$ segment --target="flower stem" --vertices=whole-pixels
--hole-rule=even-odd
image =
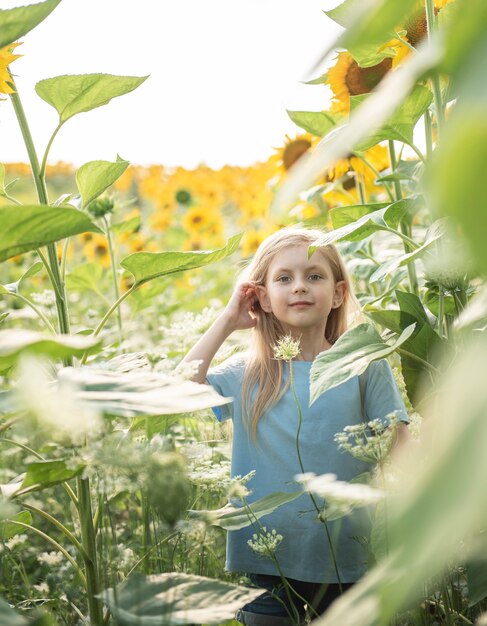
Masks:
[[[295,441],[298,459],[301,472],[304,475],[305,471],[300,451],[299,438],[302,422],[302,412],[295,388],[293,371],[292,360],[288,360],[289,370],[289,378],[291,387],[298,412],[298,427]],[[340,593],[343,593],[341,578],[339,572],[336,556],[333,544],[326,519],[325,520],[321,514],[321,510],[313,494],[309,492],[310,498],[318,515],[318,519],[324,524],[326,532],[330,550],[339,587]]]
[[[115,297],[117,301],[120,297],[120,291],[117,276],[117,272],[116,261],[110,227],[106,216],[103,216],[103,220],[109,248],[109,252],[111,263],[113,285],[114,287]],[[119,329],[120,337],[120,341],[123,341],[123,330],[122,323],[121,310],[119,306],[117,309],[117,320]]]
[[[33,302],[32,302],[26,297],[18,293],[10,292],[3,292],[2,295],[10,295],[19,299],[33,309],[36,314],[40,317],[47,327],[51,333],[56,334],[56,331],[48,319],[41,310],[36,307]]]
[[[436,112],[438,132],[438,139],[441,136],[445,119],[443,102],[441,92],[440,77],[438,71],[433,71],[431,81]],[[425,0],[425,5],[428,37],[431,37],[436,25],[434,6],[434,0]]]
[[[103,626],[103,615],[102,606],[96,595],[101,591],[97,561],[95,529],[93,523],[90,486],[89,479],[84,479],[79,477],[77,480],[78,488],[78,507],[81,530],[81,542],[83,546],[85,556],[84,561],[86,577],[86,581],[88,608],[92,626]]]
[[[414,260],[410,263],[408,263],[407,267],[411,292],[419,296],[419,291],[416,270]],[[411,231],[410,218],[407,217],[401,221],[400,227],[402,235],[414,244],[411,236],[412,232]],[[394,141],[389,139],[388,143],[390,162],[392,171],[395,172],[397,164]],[[399,180],[394,180],[393,182],[396,201],[402,200],[403,196],[401,184]],[[407,254],[409,251],[405,241],[404,244],[404,249]]]
[[[13,87],[16,90],[10,96],[14,110],[24,141],[27,151],[37,192],[39,202],[45,205],[49,204],[48,196],[44,176],[40,169],[38,159],[33,140],[19,95],[15,86],[14,79],[10,77]],[[70,332],[66,298],[65,295],[64,284],[61,278],[55,243],[51,243],[47,245],[50,270],[49,275],[53,284],[56,297],[56,302],[60,332],[67,334]],[[65,365],[71,365],[72,359],[65,359]]]

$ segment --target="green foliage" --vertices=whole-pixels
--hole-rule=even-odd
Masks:
[[[132,91],[145,81],[147,77],[118,76],[107,74],[86,74],[84,75],[66,75],[43,80],[37,83],[36,92],[41,98],[56,109],[59,114],[60,125],[77,114],[95,109],[100,106],[108,104],[112,98],[120,96]]]
[[[97,351],[100,347],[100,339],[80,336],[62,335],[51,336],[41,332],[24,329],[6,329],[0,331],[0,369],[15,363],[25,354],[47,357],[53,359],[62,359],[73,356],[80,357],[87,351],[91,353]]]
[[[192,517],[210,520],[212,525],[218,526],[227,530],[237,530],[252,525],[258,519],[273,512],[279,507],[296,499],[304,493],[299,491],[290,493],[280,492],[273,493],[251,503],[240,506],[236,506],[229,504],[218,510],[210,511],[192,511]]]
[[[179,573],[171,573],[146,577],[140,574],[134,574],[114,589],[107,589],[99,595],[107,605],[119,626],[150,626],[160,622],[167,626],[180,626],[184,624],[217,624],[233,617],[237,609],[261,595],[262,590],[243,587],[221,581],[209,579],[204,577]]]
[[[126,170],[130,163],[117,156],[117,161],[113,163],[106,161],[92,161],[81,166],[76,173],[76,183],[82,199],[82,206],[85,207],[102,193],[116,181]]]
[[[414,129],[418,121],[428,108],[433,100],[433,96],[430,90],[423,86],[417,85],[410,94],[385,123],[382,127],[364,140],[358,143],[354,148],[358,151],[364,151],[382,141],[389,140],[397,140],[410,145],[414,144],[413,137]],[[370,95],[353,96],[350,99],[350,106],[352,111],[362,104]]]
[[[46,0],[46,1],[28,6],[17,7],[12,9],[0,10],[0,49],[16,41],[25,35],[46,18],[57,6],[61,0]]]
[[[23,206],[5,206],[0,208],[2,227],[0,234],[0,262],[17,255],[83,232],[102,232],[90,219],[87,215],[73,208],[63,207],[52,207],[41,205],[25,205]]]
[[[287,111],[290,118],[296,125],[315,136],[322,137],[329,133],[336,125],[340,117],[326,112]]]
[[[140,252],[132,254],[121,261],[121,266],[130,272],[134,277],[137,283],[145,282],[170,274],[186,270],[198,268],[218,261],[235,252],[241,239],[242,235],[237,235],[230,238],[227,243],[223,248],[212,251],[182,252],[166,252],[156,253]]]
[[[21,511],[15,515],[10,518],[10,520],[0,520],[0,540],[5,541],[13,537],[18,534],[22,533],[25,529],[19,525],[15,523],[16,521],[20,522],[24,524],[32,524],[32,517],[29,511]]]
[[[352,328],[342,335],[330,349],[319,354],[311,366],[310,379],[310,404],[314,403],[320,395],[331,389],[364,372],[370,363],[375,360],[387,357],[400,347],[411,335],[414,331],[414,324],[407,327],[395,341],[390,345],[384,341],[377,331],[370,324],[361,324]]]
[[[63,460],[52,460],[46,461],[35,462],[28,464],[25,477],[19,487],[19,491],[23,493],[42,490],[72,479],[80,474],[84,470],[84,465],[79,465],[73,468],[70,463]]]

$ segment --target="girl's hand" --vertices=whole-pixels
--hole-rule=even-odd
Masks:
[[[254,286],[250,283],[247,282],[237,285],[222,315],[229,326],[234,330],[247,329],[255,327],[257,323],[257,316],[254,308],[258,301]]]

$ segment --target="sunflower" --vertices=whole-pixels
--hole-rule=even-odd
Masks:
[[[10,64],[22,55],[18,55],[12,54],[13,50],[22,42],[16,42],[8,45],[0,49],[0,93],[9,94],[14,93],[14,90],[11,85],[12,80],[8,68]]]
[[[412,52],[411,47],[416,48],[427,37],[427,20],[425,7],[419,4],[416,8],[406,20],[402,26],[397,30],[404,33],[404,39],[395,39],[384,45],[391,47],[395,50],[396,55],[393,61],[393,68],[398,65]],[[435,0],[434,5],[434,11],[436,17],[442,8],[455,0]]]
[[[335,112],[348,113],[350,109],[350,97],[365,94],[371,92],[380,82],[383,78],[390,70],[392,66],[392,62],[390,58],[386,58],[378,64],[370,67],[360,67],[349,52],[345,51],[339,53],[335,65],[329,69],[327,79],[325,83],[329,85],[333,93],[331,111]]]
[[[306,133],[298,135],[292,139],[286,134],[286,141],[283,147],[278,150],[282,167],[286,172],[307,152],[311,149],[318,139],[310,134]]]
[[[110,259],[109,248],[107,238],[103,235],[95,233],[91,239],[85,244],[84,249],[85,254],[89,261],[98,262],[101,266],[105,268],[110,266]]]
[[[191,233],[204,231],[210,227],[215,222],[216,214],[200,206],[196,206],[187,210],[182,220],[182,225],[185,230]]]
[[[326,175],[326,179],[331,182],[336,181],[352,171],[362,175],[366,182],[373,182],[376,177],[375,171],[380,172],[386,169],[389,165],[389,160],[387,148],[379,144],[363,152],[364,160],[353,154],[351,154],[344,158],[337,161],[333,167],[328,169]],[[366,162],[370,163],[371,167]]]
[[[253,255],[263,240],[278,229],[278,227],[268,226],[266,228],[252,229],[246,231],[242,240],[241,246],[242,248],[242,254],[245,258]]]

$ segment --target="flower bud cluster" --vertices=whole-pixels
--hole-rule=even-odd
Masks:
[[[380,419],[375,419],[366,423],[357,424],[346,426],[343,431],[336,434],[334,439],[337,444],[339,449],[350,454],[355,458],[362,461],[375,464],[379,463],[383,463],[389,454],[396,437],[396,433],[399,422],[397,412],[391,412],[384,420]]]
[[[283,539],[283,536],[274,529],[268,532],[266,527],[264,525],[259,533],[254,533],[252,539],[247,540],[247,545],[257,554],[261,556],[266,556],[270,558],[273,556]]]

